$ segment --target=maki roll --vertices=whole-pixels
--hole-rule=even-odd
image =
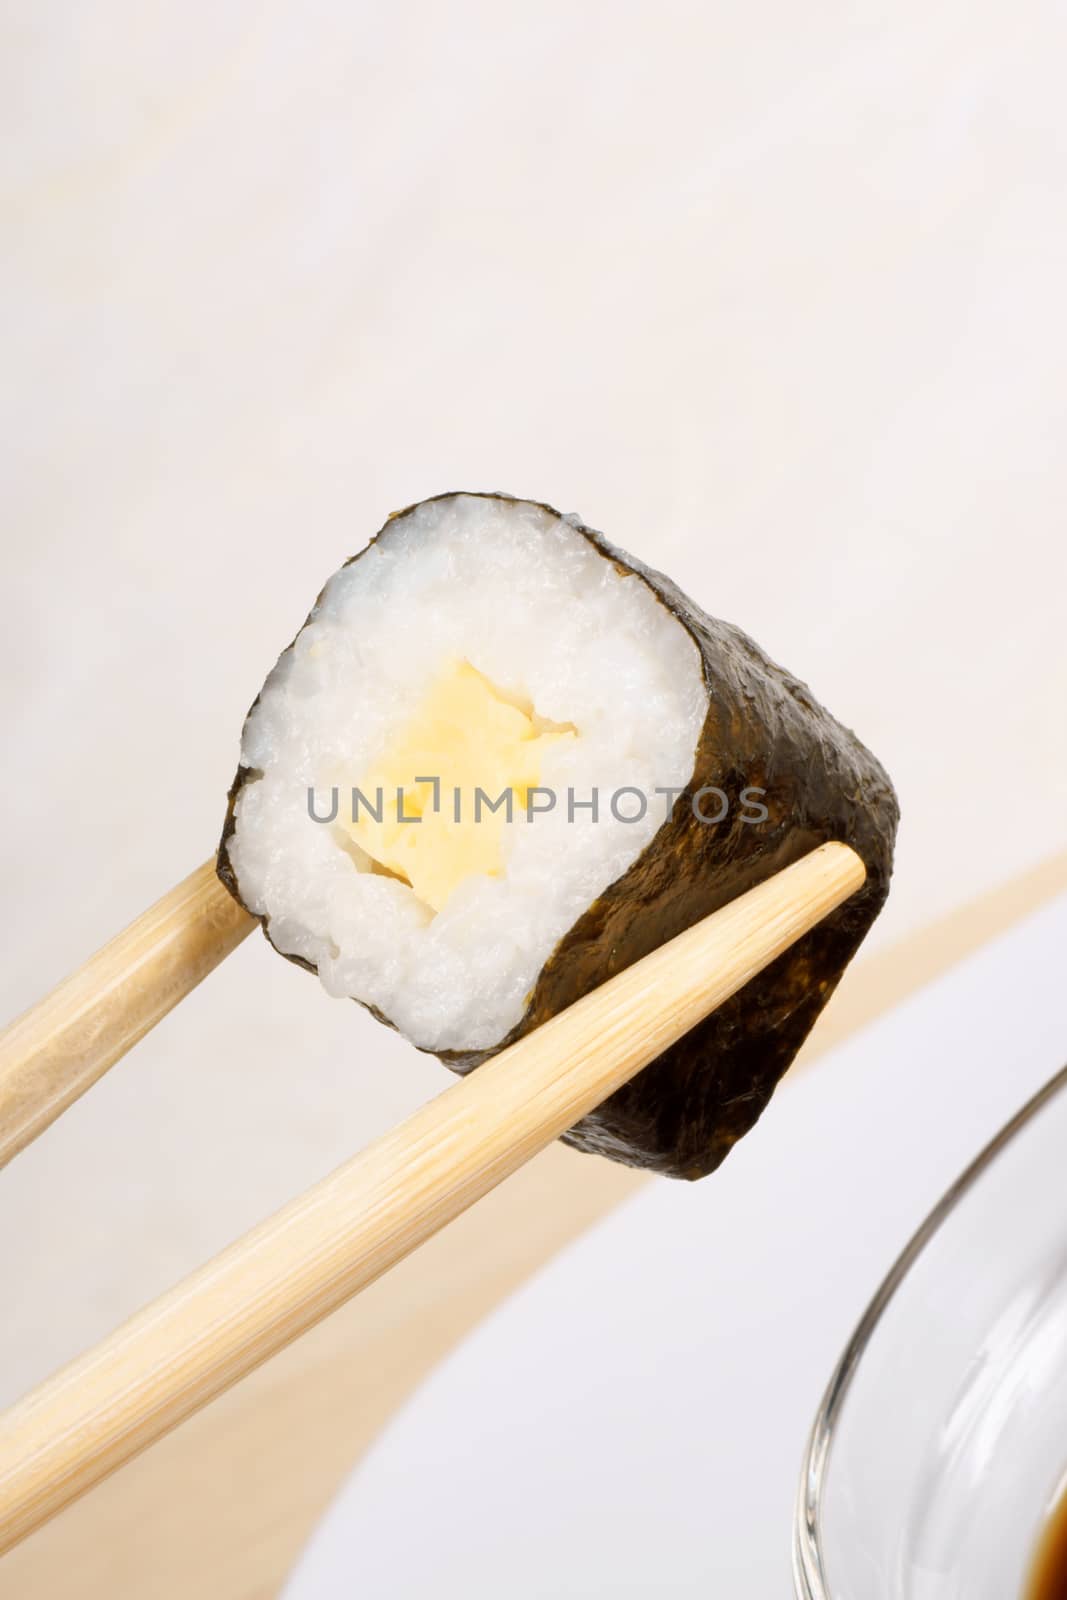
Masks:
[[[395,513],[369,545],[331,577],[292,644],[282,653],[247,717],[218,857],[218,874],[282,954],[316,973],[330,995],[352,997],[458,1072],[468,1071],[651,950],[828,839],[847,841],[867,864],[864,888],[564,1136],[574,1147],[687,1179],[708,1174],[757,1119],[886,898],[899,808],[885,771],[861,743],[737,628],[705,615],[671,583],[549,505],[497,494],[446,494]]]

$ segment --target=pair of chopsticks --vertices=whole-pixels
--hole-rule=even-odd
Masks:
[[[661,947],[442,1092],[406,1121],[239,1240],[0,1417],[0,1552],[12,1546],[55,1513],[376,1279],[579,1120],[739,989],[863,884],[864,864],[847,845],[828,842]],[[0,1036],[0,1165],[31,1141],[232,950],[255,924],[218,883],[208,862]]]

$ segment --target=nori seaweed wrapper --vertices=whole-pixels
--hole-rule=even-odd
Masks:
[[[568,517],[567,522],[622,572],[639,578],[685,629],[699,650],[709,702],[688,787],[676,800],[672,813],[629,869],[603,892],[561,939],[540,973],[520,1022],[489,1051],[440,1053],[449,1068],[464,1074],[660,945],[829,839],[847,842],[864,860],[868,878],[860,890],[748,984],[562,1137],[578,1149],[667,1175],[695,1179],[714,1171],[736,1141],[754,1125],[887,898],[899,810],[893,788],[882,766],[854,735],[818,704],[805,684],[777,665],[737,627],[707,616],[666,577],[615,548],[599,533]],[[721,823],[702,822],[693,814],[692,798],[703,787],[714,787],[735,800],[745,788],[761,790],[766,820],[743,820],[752,813],[733,803]],[[255,772],[242,766],[234,779],[218,859],[219,877],[241,899],[227,852],[237,795]],[[375,539],[384,540],[414,505],[392,515]],[[543,502],[526,502],[559,517]],[[513,501],[509,495],[475,497]]]

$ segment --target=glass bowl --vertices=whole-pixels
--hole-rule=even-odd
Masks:
[[[1009,1123],[942,1199],[894,1265],[857,1328],[829,1384],[809,1440],[794,1521],[793,1562],[797,1600],[1021,1600],[1041,1528],[1062,1487],[1067,1466],[1067,1067]]]

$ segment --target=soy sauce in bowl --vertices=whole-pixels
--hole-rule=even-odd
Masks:
[[[809,1439],[794,1521],[794,1581],[798,1600],[847,1600],[891,1592],[895,1600],[1067,1600],[1067,1222],[1063,1178],[1067,1131],[1067,1071],[1065,1066],[999,1133],[935,1207],[900,1255],[868,1307],[831,1378]]]
[[[1025,1600],[1067,1600],[1067,1488],[1062,1493],[1042,1533],[1029,1584],[1025,1594]]]

